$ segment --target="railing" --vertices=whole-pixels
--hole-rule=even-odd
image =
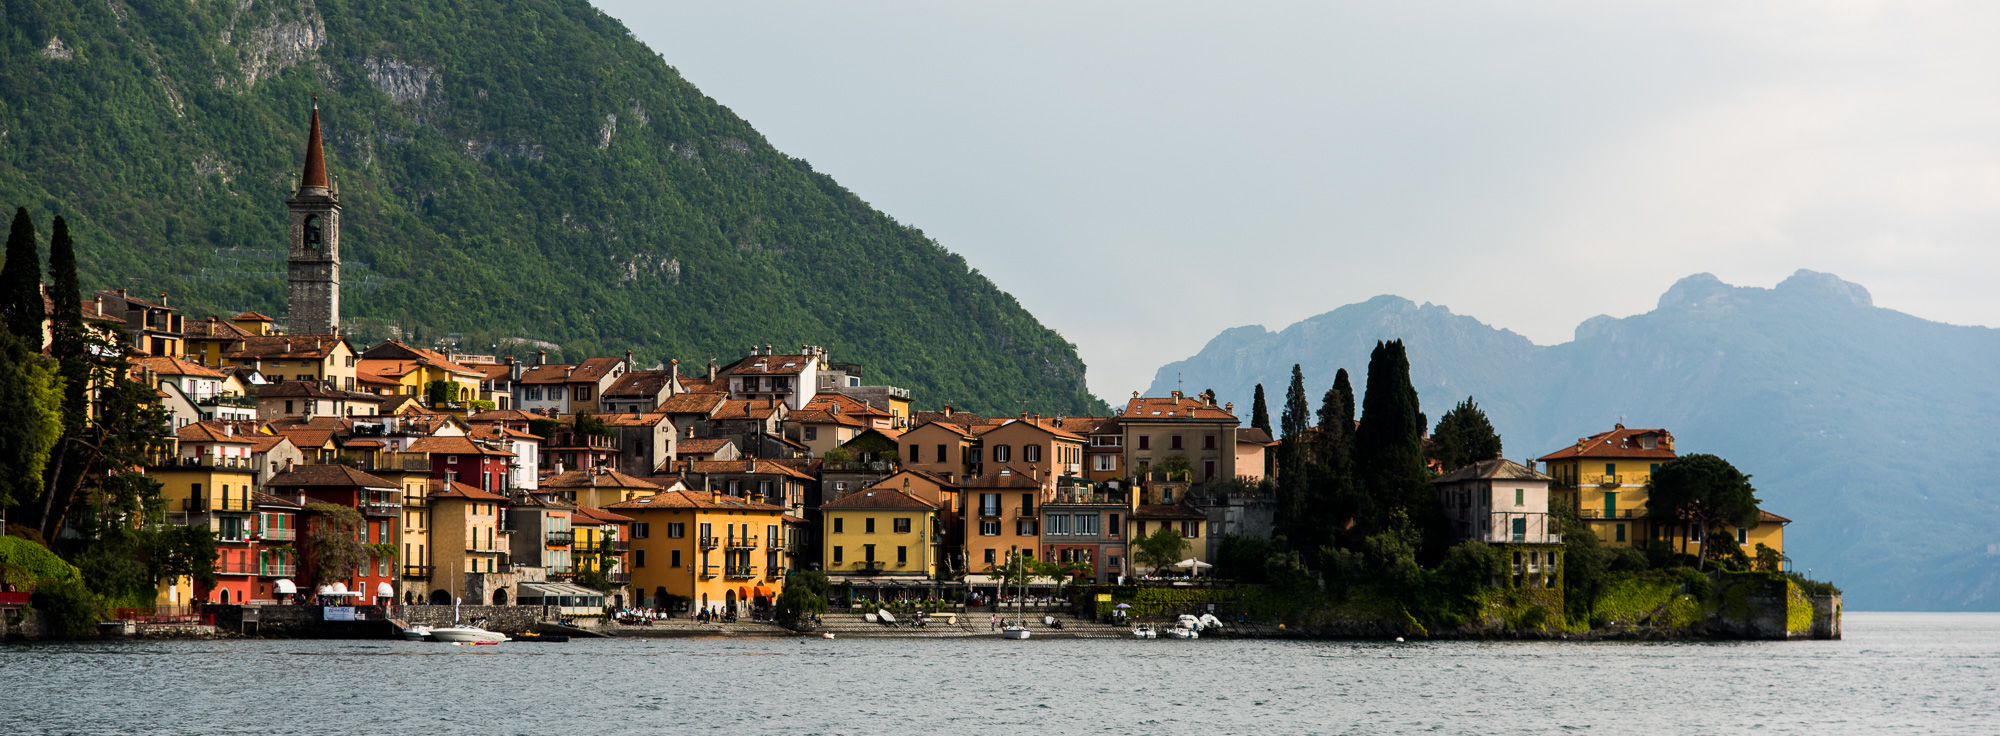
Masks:
[[[1550,521],[1551,515],[1545,512],[1491,512],[1488,516],[1488,528],[1483,536],[1483,541],[1490,543],[1511,543],[1562,544],[1562,534],[1550,531],[1554,528]],[[1517,519],[1523,523],[1518,535],[1513,525]]]
[[[402,505],[405,507],[423,507],[426,503],[426,499],[424,496],[410,495],[406,495],[402,497]]]
[[[732,579],[746,579],[755,577],[755,566],[747,566],[726,566],[725,573],[725,578]]]
[[[699,548],[702,550],[714,550],[719,546],[720,542],[718,537],[709,536],[709,537],[699,537]]]
[[[183,499],[182,511],[192,513],[216,511],[229,512],[247,512],[251,511],[249,499],[233,496],[225,499],[215,500],[204,497],[192,497]]]
[[[429,565],[404,565],[403,570],[402,577],[408,579],[430,579],[433,567]]]
[[[398,471],[427,473],[431,471],[432,465],[428,457],[387,457],[379,456],[361,459],[362,469],[370,471]]]
[[[546,533],[545,537],[547,545],[558,546],[564,546],[572,544],[574,540],[574,531],[551,531]]]
[[[985,507],[980,507],[979,515],[984,518],[997,518],[1002,516],[1002,510],[998,507]]]
[[[297,573],[297,566],[293,564],[274,564],[263,564],[258,575],[269,577],[294,577]]]
[[[116,609],[111,613],[114,619],[128,621],[141,625],[213,625],[213,614],[200,613],[194,606],[157,606],[152,608],[126,608]]]
[[[631,583],[631,577],[630,573],[622,572],[611,572],[604,575],[606,582],[615,585],[624,585]]]
[[[255,562],[218,562],[215,566],[215,573],[223,575],[254,575],[261,573],[261,566]]]
[[[1644,517],[1646,512],[1642,509],[1613,509],[1614,515],[1607,516],[1603,509],[1584,508],[1578,511],[1579,517],[1586,519],[1635,519]]]
[[[258,400],[253,397],[228,394],[224,395],[215,395],[198,399],[194,402],[198,406],[223,406],[243,408],[258,408]]]
[[[286,527],[284,528],[267,528],[260,532],[260,538],[264,541],[290,541],[297,539],[297,532],[295,528]]]
[[[732,550],[753,549],[757,546],[757,535],[746,535],[739,537],[729,537],[726,541],[725,547]]]
[[[1605,487],[1625,485],[1644,485],[1650,482],[1650,474],[1596,474],[1583,476],[1583,485],[1590,486],[1601,486]]]
[[[713,578],[717,576],[719,566],[715,565],[701,565],[700,577],[705,578]]]
[[[253,460],[247,457],[220,457],[205,454],[197,456],[156,456],[147,463],[151,466],[159,469],[181,468],[214,468],[251,470],[255,468]]]
[[[386,516],[396,516],[399,512],[399,505],[395,502],[370,501],[360,504],[360,511],[364,514]]]

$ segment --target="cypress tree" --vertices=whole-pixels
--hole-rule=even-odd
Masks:
[[[1354,393],[1348,371],[1344,367],[1337,370],[1333,390],[1341,395],[1341,404],[1345,409],[1346,426],[1351,433],[1356,406]]]
[[[1313,529],[1312,476],[1306,432],[1311,422],[1311,415],[1306,396],[1301,368],[1295,364],[1281,416],[1282,441],[1279,447],[1277,485],[1279,519],[1277,525],[1293,549],[1305,553],[1316,551],[1317,547],[1313,540],[1316,535]]]
[[[0,318],[7,332],[20,338],[39,351],[43,344],[41,323],[46,316],[41,296],[41,266],[34,227],[26,207],[19,207],[13,222],[6,246],[5,263],[0,266]]]
[[[89,368],[87,347],[88,333],[83,323],[80,282],[74,247],[65,218],[59,215],[53,222],[51,248],[49,260],[49,283],[54,309],[51,319],[51,355],[58,361],[66,384],[63,405],[71,427],[81,427],[87,414],[87,391]]]
[[[1272,434],[1264,387],[1260,383],[1255,385],[1253,403],[1251,427],[1264,430],[1268,434]]]
[[[1385,527],[1393,510],[1403,509],[1416,519],[1412,503],[1424,492],[1425,470],[1422,436],[1424,428],[1420,420],[1415,391],[1409,380],[1409,365],[1401,341],[1379,342],[1371,354],[1359,428],[1354,438],[1357,482],[1366,504],[1365,514],[1358,521],[1371,532]]]
[[[1289,442],[1299,437],[1310,426],[1312,419],[1304,387],[1301,367],[1296,363],[1293,368],[1292,375],[1281,417],[1282,439]]]
[[[1348,521],[1356,518],[1360,505],[1354,494],[1353,471],[1353,408],[1345,368],[1337,372],[1335,384],[1325,393],[1319,414],[1320,428],[1316,438],[1314,484],[1317,503],[1314,522],[1318,528],[1321,544],[1341,544],[1352,540],[1339,539]]]

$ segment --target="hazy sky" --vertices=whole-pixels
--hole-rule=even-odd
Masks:
[[[1437,303],[1547,344],[1566,341],[1584,318],[1647,312],[1673,280],[1704,270],[1738,285],[1771,286],[1799,267],[1831,272],[1870,288],[1878,304],[1949,323],[1999,324],[2000,113],[2000,3],[1612,3],[1590,2],[1248,3],[678,2],[595,0],[704,91],[750,121],[776,145],[953,249],[1079,347],[1097,394],[1115,397],[1146,386],[1158,365],[1190,355],[1222,328],[1260,323],[1273,329],[1383,292]]]

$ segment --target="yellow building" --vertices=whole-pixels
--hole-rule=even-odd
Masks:
[[[1540,457],[1553,481],[1550,486],[1550,509],[1569,508],[1607,545],[1617,547],[1644,546],[1649,541],[1666,542],[1691,554],[1700,554],[1699,531],[1682,524],[1656,525],[1647,519],[1648,487],[1660,466],[1677,458],[1672,434],[1665,429],[1632,429],[1617,423],[1611,431],[1580,438],[1574,445]],[[1760,523],[1746,530],[1731,526],[1719,531],[1737,538],[1745,553],[1754,557],[1756,545],[1762,543],[1783,554],[1783,528],[1790,520],[1760,509]]]
[[[937,505],[887,485],[877,485],[822,505],[822,558],[827,576],[864,586],[881,587],[924,584],[938,573],[941,539]]]
[[[641,497],[657,494],[664,489],[657,483],[605,468],[589,470],[570,470],[539,481],[539,491],[576,505],[599,509]]]
[[[670,595],[691,600],[694,607],[714,613],[735,612],[746,615],[755,607],[767,607],[781,590],[785,574],[783,545],[770,545],[770,539],[783,539],[786,509],[713,491],[669,491],[606,506],[606,510],[631,518],[632,587],[642,606],[661,608]]]
[[[464,596],[466,573],[497,573],[508,561],[511,534],[501,529],[500,521],[506,501],[504,497],[461,482],[431,479],[428,501],[428,519],[432,549],[424,563],[431,567],[430,601],[435,604],[448,604]],[[484,604],[490,602],[476,597],[465,600],[469,604]]]
[[[397,394],[426,397],[429,384],[441,381],[454,384],[447,403],[458,404],[480,398],[481,384],[487,379],[484,372],[449,360],[445,355],[431,350],[414,347],[392,340],[370,348],[360,355],[357,368],[362,373],[399,383]]]
[[[209,602],[242,602],[254,594],[256,570],[251,540],[257,531],[253,499],[256,471],[251,455],[252,442],[233,433],[231,425],[215,423],[190,424],[177,430],[177,453],[156,458],[145,470],[146,475],[161,483],[167,523],[206,528],[217,537],[219,583],[210,593]],[[189,605],[192,593],[185,578],[164,583],[158,591],[157,603],[168,605]]]
[[[335,335],[294,335],[273,334],[244,336],[229,349],[221,354],[222,365],[244,366],[259,371],[269,382],[300,381],[310,382],[341,391],[357,391],[356,376],[357,355],[346,338]]]

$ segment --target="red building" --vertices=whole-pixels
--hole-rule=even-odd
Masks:
[[[355,531],[363,544],[384,545],[393,550],[400,541],[399,521],[401,490],[397,484],[344,465],[297,465],[266,482],[266,488],[275,495],[298,499],[308,506],[302,511],[303,522],[296,527],[298,535],[310,535],[332,521],[324,514],[314,513],[308,504],[316,502],[355,509],[361,517]],[[340,596],[358,604],[382,602],[383,597],[393,600],[398,570],[395,553],[369,555],[354,573],[336,582]],[[307,555],[300,555],[298,566],[300,592],[309,596],[316,592],[308,589],[318,563]]]
[[[510,495],[508,478],[510,466],[516,457],[514,453],[463,437],[445,437],[431,436],[412,442],[406,451],[429,454],[432,477],[450,483],[455,482],[464,483],[488,492],[506,496]]]

